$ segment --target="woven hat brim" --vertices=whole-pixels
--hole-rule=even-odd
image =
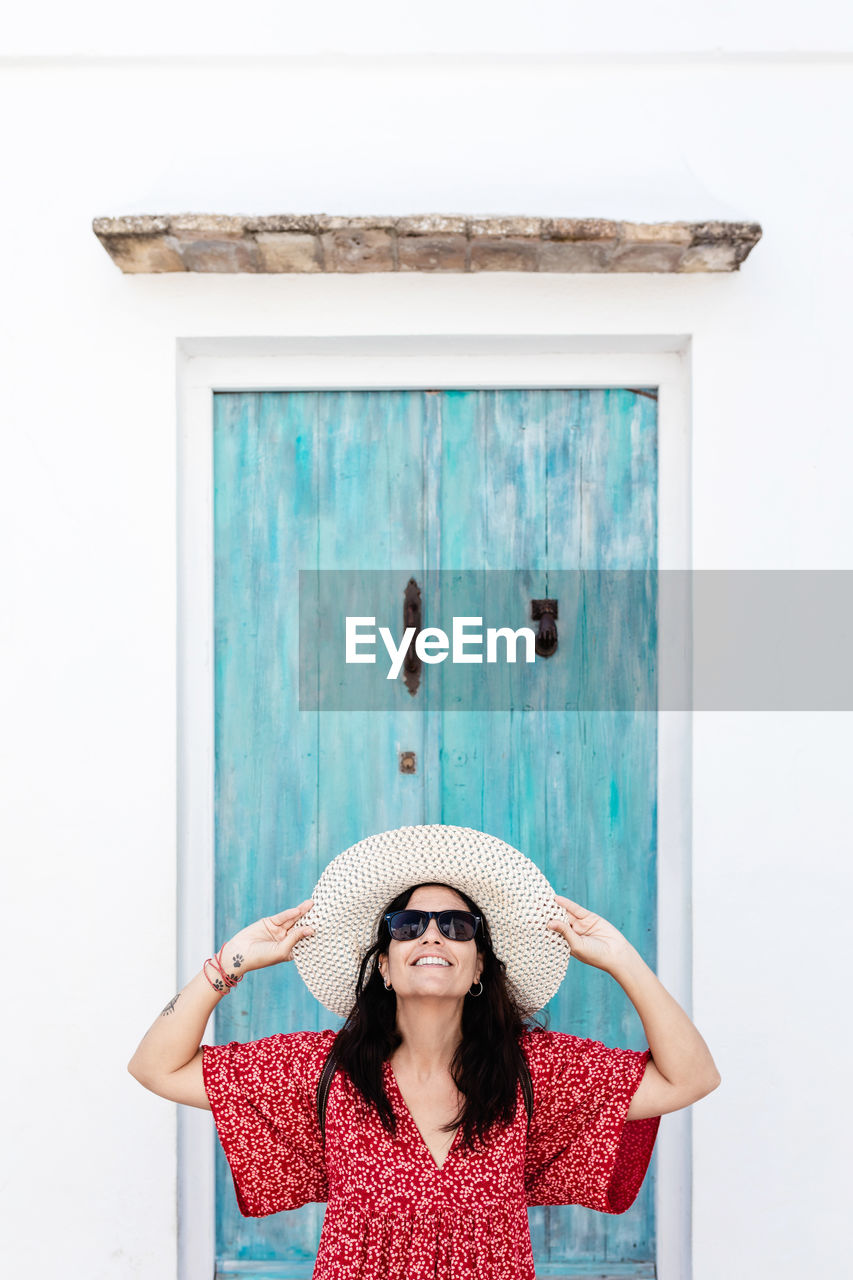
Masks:
[[[440,824],[400,827],[367,837],[335,857],[323,871],[312,895],[314,904],[302,921],[315,927],[315,935],[298,941],[293,952],[294,961],[310,992],[328,1009],[342,1018],[349,1015],[355,1000],[357,977],[363,957],[376,938],[379,919],[388,902],[411,885],[434,881],[454,886],[475,901],[486,916],[496,956],[506,965],[507,976],[523,1009],[531,1013],[541,1009],[556,992],[564,979],[570,956],[569,946],[559,934],[547,927],[550,920],[567,917],[555,901],[554,891],[539,867],[518,850],[498,838],[476,829]]]

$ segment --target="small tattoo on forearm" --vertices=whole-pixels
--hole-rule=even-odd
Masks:
[[[235,969],[240,967],[242,965],[244,958],[242,954],[238,954],[232,957],[232,965]]]
[[[177,993],[173,998],[164,1008],[162,1011],[161,1016],[167,1016],[173,1012],[177,1001],[181,993]]]

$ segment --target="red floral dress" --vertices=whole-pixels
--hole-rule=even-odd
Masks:
[[[239,1207],[244,1216],[264,1216],[313,1201],[328,1202],[313,1280],[533,1280],[534,1270],[526,1209],[529,1204],[578,1204],[609,1213],[621,1213],[633,1202],[645,1177],[660,1118],[626,1122],[625,1115],[650,1055],[555,1032],[533,1031],[522,1038],[535,1092],[529,1136],[521,1088],[514,1122],[496,1128],[485,1144],[466,1151],[458,1129],[443,1165],[438,1167],[403,1101],[390,1063],[384,1063],[385,1085],[397,1122],[397,1136],[389,1135],[341,1070],[335,1074],[327,1103],[325,1153],[322,1145],[316,1108],[316,1084],[336,1033],[329,1031],[274,1035],[256,1042],[203,1046],[204,1082],[219,1136],[232,1173]]]

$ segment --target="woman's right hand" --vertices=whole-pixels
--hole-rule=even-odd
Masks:
[[[210,1110],[203,1075],[204,1053],[200,1043],[213,1006],[225,993],[226,985],[209,963],[164,1008],[140,1043],[128,1066],[130,1073],[149,1090],[173,1101]],[[237,932],[220,951],[223,970],[236,980],[245,972],[290,960],[295,943],[314,933],[313,927],[298,923],[312,905],[312,900],[307,900],[298,906],[260,920]],[[213,1000],[211,987],[218,993]]]
[[[309,899],[294,907],[269,917],[264,917],[235,934],[225,945],[221,953],[221,961],[224,969],[235,977],[250,971],[291,960],[294,945],[303,937],[313,936],[314,927],[297,923],[311,908],[313,901]]]

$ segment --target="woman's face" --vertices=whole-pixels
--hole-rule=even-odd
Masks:
[[[384,981],[391,984],[398,999],[413,996],[435,996],[458,1000],[463,998],[473,984],[478,982],[482,969],[482,961],[475,939],[465,942],[453,941],[442,935],[433,917],[424,933],[414,940],[405,942],[391,940],[388,951],[379,957],[379,967]],[[468,904],[454,890],[438,885],[417,887],[409,897],[405,907],[434,911],[458,908],[469,912]]]

